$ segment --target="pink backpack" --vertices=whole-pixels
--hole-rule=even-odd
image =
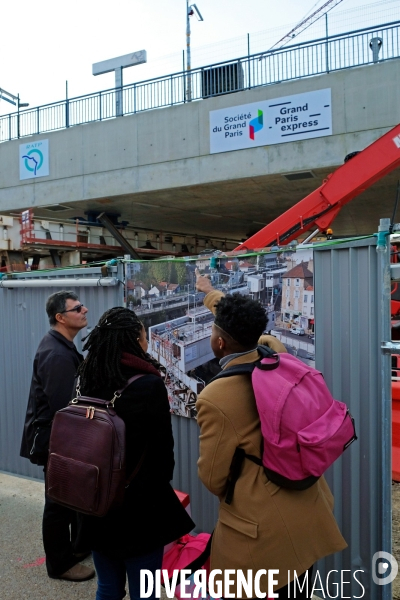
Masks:
[[[162,584],[166,591],[167,597],[170,598],[174,595],[177,600],[186,599],[193,599],[220,600],[210,595],[208,587],[205,594],[203,589],[200,594],[195,582],[195,572],[199,570],[204,570],[208,582],[210,571],[210,558],[212,535],[205,533],[201,533],[196,536],[189,534],[185,535],[172,544],[172,546],[168,551],[164,553],[162,567]],[[180,571],[186,570],[186,584],[183,589],[181,586]]]
[[[195,536],[188,533],[175,542],[169,550],[163,555],[162,572],[162,584],[166,589],[168,598],[175,596],[178,600],[182,598],[198,598],[194,593],[195,589],[194,574],[198,569],[205,569],[208,578],[210,570],[211,535],[206,533],[202,533]],[[185,595],[181,594],[181,589],[179,573],[182,570],[190,571],[186,578],[190,583],[185,586]],[[206,600],[214,600],[207,591]]]
[[[276,484],[286,488],[300,490],[309,488],[343,452],[357,438],[354,425],[354,420],[345,404],[333,398],[320,372],[306,365],[294,356],[285,353],[275,354],[267,347],[259,346],[258,350],[262,359],[255,363],[238,365],[224,370],[213,379],[247,373],[251,374],[254,394],[260,419],[263,439],[263,452],[262,461],[257,457],[245,454],[243,448],[237,448],[232,462],[230,480],[226,502],[231,503],[234,486],[239,475],[244,457],[264,467],[267,477]]]

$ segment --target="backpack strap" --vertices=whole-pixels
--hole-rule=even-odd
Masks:
[[[228,478],[228,483],[226,492],[225,503],[230,505],[232,501],[235,487],[236,483],[240,476],[242,469],[243,463],[246,458],[250,460],[259,466],[263,466],[262,460],[256,456],[247,454],[243,448],[237,447],[235,450],[230,467]]]
[[[257,348],[258,351],[261,356],[261,359],[268,358],[272,358],[279,359],[279,355],[268,346],[264,345],[258,345]],[[276,367],[279,363],[279,360],[276,360],[277,364]],[[272,368],[277,368],[273,366]]]
[[[146,374],[139,374],[130,378],[123,387],[116,391],[111,401],[110,400],[110,405],[114,408],[115,399],[116,400],[120,397],[125,389],[132,383],[136,380],[145,375]]]
[[[147,444],[136,466],[127,480],[126,479],[125,489],[127,489],[132,481],[138,473],[144,461],[147,451],[148,447]]]
[[[230,367],[228,367],[220,372],[209,381],[207,385],[208,385],[218,379],[229,377],[234,375],[247,374],[252,374],[255,367],[256,363],[246,363],[248,364],[237,365]]]
[[[139,375],[132,376],[126,383],[122,389],[117,390],[117,393],[122,394],[123,391],[132,383],[136,380],[144,376],[146,374],[137,374]]]
[[[215,532],[212,532],[205,548],[201,554],[188,565],[185,568],[185,570],[190,570],[192,573],[202,568],[210,556],[213,534]]]
[[[126,479],[125,489],[127,489],[132,481],[138,473],[144,461],[147,451],[147,444],[136,466],[127,480]],[[132,376],[126,383],[123,388],[119,389],[114,393],[114,397],[111,402],[113,407],[116,399],[120,397],[125,389],[131,385],[134,381],[144,376],[144,374],[137,374],[139,375]]]
[[[320,477],[311,475],[301,480],[292,480],[264,466],[262,460],[256,456],[245,453],[243,448],[237,447],[233,456],[229,472],[227,489],[226,494],[225,501],[229,506],[232,501],[236,483],[241,473],[243,463],[246,458],[258,466],[263,468],[265,474],[270,481],[279,486],[288,489],[299,491],[306,490],[317,482]]]
[[[227,377],[234,375],[245,374],[249,373],[251,374],[256,367],[262,370],[274,370],[279,366],[280,360],[279,354],[275,353],[272,349],[267,346],[259,345],[257,349],[261,357],[258,361],[251,363],[247,363],[231,366],[233,367],[228,367],[220,372],[209,381],[207,385],[217,379]],[[274,363],[264,363],[260,362],[265,358],[274,359]]]
[[[229,471],[228,479],[228,483],[226,492],[225,503],[230,505],[232,501],[235,487],[237,481],[241,473],[243,464],[246,454],[243,448],[237,447],[233,455]]]
[[[267,370],[265,371],[277,369],[280,363],[280,355],[267,346],[258,346],[257,349],[261,356],[261,360],[257,361],[255,364],[256,367],[262,370]],[[269,358],[267,359],[273,358],[275,362],[271,363],[264,363],[260,362],[265,358]]]

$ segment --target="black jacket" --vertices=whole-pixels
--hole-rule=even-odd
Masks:
[[[22,457],[29,458],[29,453],[32,446],[34,430],[33,421],[37,418],[52,420],[55,412],[67,406],[72,397],[76,373],[83,357],[77,350],[73,342],[68,340],[56,330],[51,329],[42,339],[36,353],[33,364],[33,371],[27,409],[20,451]]]
[[[132,383],[115,403],[116,412],[124,420],[126,427],[126,464],[128,478],[145,450],[145,456],[140,470],[127,489],[122,507],[111,511],[103,518],[80,515],[82,519],[82,542],[85,546],[114,558],[127,558],[147,554],[175,540],[193,529],[194,524],[180,503],[169,482],[172,478],[174,466],[173,439],[170,409],[166,388],[161,378],[151,374],[147,374]],[[85,395],[98,395],[103,399],[112,398],[114,389],[110,388],[101,393],[91,394],[85,390]],[[136,373],[129,369],[126,374],[127,380]]]

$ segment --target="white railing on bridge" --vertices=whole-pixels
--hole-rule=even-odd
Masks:
[[[180,72],[124,86],[121,90],[111,89],[13,113],[0,117],[0,142],[62,129],[91,122],[116,118],[116,97],[122,97],[122,115],[129,115],[148,110],[156,109],[192,101],[300,78],[309,77],[329,72],[400,58],[400,21],[386,24],[275,49],[195,69],[190,72],[190,97],[188,98],[187,72]]]

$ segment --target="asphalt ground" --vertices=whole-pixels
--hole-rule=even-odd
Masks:
[[[8,475],[0,473],[0,600],[94,600],[96,592],[96,579],[85,582],[77,583],[51,579],[47,576],[41,534],[41,524],[44,502],[44,483]],[[92,561],[88,559],[82,563],[92,567]]]
[[[0,472],[0,600],[94,600],[96,593],[96,579],[79,583],[50,579],[47,574],[41,535],[41,524],[44,502],[44,483],[29,479],[10,475]],[[81,563],[93,567],[92,560],[88,558]],[[167,600],[167,596],[163,593],[162,600]],[[125,598],[129,600],[129,593]]]

